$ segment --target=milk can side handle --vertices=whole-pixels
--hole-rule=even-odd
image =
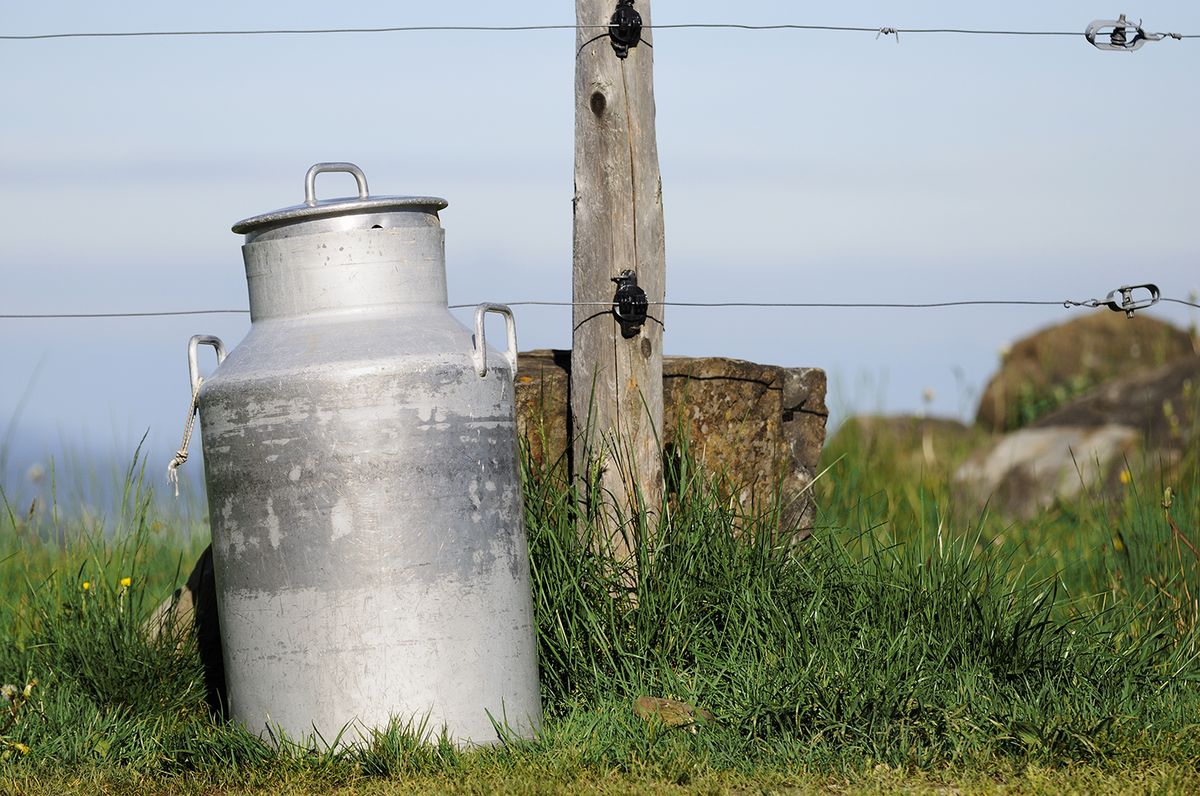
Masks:
[[[188,348],[188,362],[190,381],[193,393],[197,392],[200,382],[198,359],[198,346],[203,345],[210,345],[215,349],[218,365],[222,363],[226,357],[226,351],[223,343],[219,337],[208,335],[195,335],[190,338]]]
[[[507,349],[505,355],[511,370],[511,375],[515,379],[517,368],[517,346],[515,322],[511,309],[507,305],[484,303],[477,306],[475,312],[475,328],[473,357],[477,373],[480,377],[485,377],[487,373],[486,354],[486,345],[484,325],[484,315],[490,312],[505,316],[507,337]]]
[[[188,346],[188,362],[192,394],[185,422],[185,427],[181,443],[175,455],[167,467],[167,480],[174,486],[175,496],[179,497],[179,481],[178,470],[188,459],[188,451],[198,409],[200,387],[203,380],[199,376],[198,361],[198,346],[202,344],[211,345],[215,349],[219,365],[225,358],[226,354],[223,342],[215,336],[195,335],[190,338]]]
[[[369,195],[367,183],[364,172],[355,164],[347,162],[323,162],[312,165],[306,174],[305,179],[305,204],[311,207],[317,205],[318,201],[316,197],[315,186],[316,176],[321,173],[332,172],[343,172],[352,174],[356,182],[360,199],[367,199]]]

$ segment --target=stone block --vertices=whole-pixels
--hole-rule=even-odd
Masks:
[[[704,470],[722,479],[730,494],[748,511],[768,509],[778,488],[783,506],[781,527],[811,531],[814,513],[810,487],[824,441],[828,412],[825,405],[826,376],[819,368],[789,368],[718,357],[664,357],[664,447],[668,456],[685,444]],[[570,350],[538,350],[519,354],[516,395],[518,427],[535,464],[569,468],[568,442],[570,437],[569,394]]]

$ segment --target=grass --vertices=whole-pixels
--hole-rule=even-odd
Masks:
[[[0,681],[16,688],[0,701],[0,792],[392,792],[396,790],[467,792],[881,791],[903,788],[973,792],[1194,792],[1200,789],[1200,671],[1195,598],[1200,592],[1200,567],[1190,548],[1200,517],[1200,468],[1193,460],[1173,470],[1171,507],[1163,508],[1163,483],[1144,489],[1135,483],[1117,499],[1085,498],[1020,527],[988,515],[956,516],[949,506],[948,464],[915,468],[858,440],[845,440],[827,480],[818,484],[821,514],[817,535],[804,543],[780,534],[774,515],[740,516],[684,455],[672,464],[676,491],[651,528],[643,518],[627,528],[639,543],[637,559],[625,563],[603,554],[604,536],[576,525],[571,490],[552,473],[524,473],[545,725],[535,740],[506,739],[494,748],[464,750],[410,726],[386,727],[352,748],[275,748],[237,727],[210,719],[195,651],[145,637],[139,623],[186,575],[205,534],[186,535],[158,512],[138,459],[127,472],[125,498],[113,516],[83,524],[54,509],[19,510],[6,496],[0,524]],[[712,712],[714,719],[681,729],[635,715],[632,702],[642,694],[681,700]]]

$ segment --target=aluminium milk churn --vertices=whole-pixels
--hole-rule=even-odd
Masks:
[[[293,740],[319,734],[329,743],[346,727],[346,741],[394,719],[466,742],[485,743],[498,739],[493,720],[528,736],[541,721],[526,535],[523,526],[514,412],[515,328],[508,307],[484,304],[475,309],[473,331],[448,312],[443,232],[438,213],[448,203],[433,197],[370,196],[363,171],[349,162],[313,165],[305,177],[305,203],[240,221],[252,324],[246,338],[226,356],[218,339],[199,335],[190,342],[189,361],[199,408],[230,714],[254,731],[282,730]],[[331,171],[352,173],[359,189],[357,198],[317,200],[316,175]],[[492,311],[507,321],[507,349],[502,354],[485,344],[483,318]],[[210,378],[198,380],[197,345],[216,347],[219,364]]]

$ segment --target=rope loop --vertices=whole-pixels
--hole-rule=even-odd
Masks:
[[[167,467],[167,481],[173,485],[175,497],[179,498],[179,479],[178,470],[188,459],[188,450],[198,412],[198,401],[203,379],[199,378],[196,383],[185,422],[185,427],[180,447]]]

